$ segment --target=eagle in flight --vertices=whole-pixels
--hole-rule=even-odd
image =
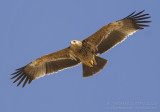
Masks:
[[[97,56],[100,54],[102,54],[112,48],[119,43],[123,41],[127,38],[127,36],[131,35],[135,32],[139,30],[144,29],[144,27],[150,26],[142,23],[148,23],[152,21],[146,21],[146,19],[150,18],[149,14],[141,14],[145,11],[144,10],[138,13],[135,13],[135,11],[123,19],[120,20],[109,24],[104,26],[99,30],[95,33],[89,37],[81,41],[74,40],[70,42],[71,44],[69,47],[53,53],[45,55],[35,60],[23,67],[16,70],[16,72],[10,75],[14,75],[11,79],[17,78],[16,79],[13,83],[17,82],[19,80],[18,84],[16,85],[18,86],[24,81],[22,88],[23,87],[28,83],[29,84],[34,80],[44,76],[44,75],[48,75],[62,70],[79,64],[82,63],[83,69],[83,77],[89,77],[97,73],[102,69],[103,69],[107,62],[107,60]]]

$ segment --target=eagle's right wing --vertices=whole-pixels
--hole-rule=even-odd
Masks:
[[[46,55],[41,57],[32,62],[25,66],[21,68],[17,69],[17,71],[11,75],[15,75],[10,79],[17,78],[14,82],[14,83],[20,80],[17,86],[19,86],[23,80],[25,80],[23,86],[23,88],[28,81],[28,84],[32,82],[31,81],[40,77],[42,77],[47,74],[49,74],[60,71],[61,70],[66,69],[66,68],[74,66],[80,63],[80,60],[78,59],[72,58],[74,57],[70,54],[70,50],[71,49],[67,48],[62,50]]]

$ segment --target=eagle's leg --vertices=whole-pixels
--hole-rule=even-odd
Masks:
[[[93,67],[94,63],[92,59],[91,61],[90,61],[86,64],[90,67]]]
[[[90,67],[94,67],[92,66],[97,65],[97,63],[95,59],[94,59],[90,61],[86,64]]]
[[[97,65],[97,64],[94,54],[93,57],[91,59],[87,60],[84,60],[81,62],[90,67],[94,67],[92,66]]]
[[[97,63],[95,59],[95,56],[93,56],[93,64],[96,65],[97,65]]]

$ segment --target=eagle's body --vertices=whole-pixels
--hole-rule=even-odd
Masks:
[[[137,31],[137,30],[144,29],[143,27],[147,27],[149,25],[140,24],[143,23],[147,23],[152,21],[141,21],[149,18],[151,17],[145,17],[150,14],[141,14],[145,11],[142,11],[136,14],[134,12],[125,18],[115,22],[106,25],[89,37],[81,41],[79,41],[75,40],[71,41],[71,45],[68,47],[59,51],[46,55],[41,57],[21,68],[17,69],[17,71],[11,75],[15,75],[11,78],[17,78],[14,82],[14,83],[19,80],[20,80],[17,86],[24,80],[23,88],[27,82],[31,84],[31,81],[43,76],[47,74],[51,74],[52,73],[57,72],[66,68],[74,66],[79,64],[82,63],[83,69],[83,77],[88,77],[93,75],[97,73],[102,69],[103,69],[107,62],[108,61],[104,59],[97,56],[100,54],[102,54],[112,48],[119,43],[123,41],[130,35]]]
[[[70,47],[71,53],[74,57],[79,59],[80,61],[88,66],[93,67],[91,66],[96,65],[95,55],[96,57],[95,50],[90,48],[93,48],[92,45],[87,44],[81,41],[74,40],[72,41],[71,42],[71,46]]]

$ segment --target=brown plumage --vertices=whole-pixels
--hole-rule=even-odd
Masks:
[[[19,81],[17,85],[18,87],[24,80],[23,87],[24,87],[26,83],[30,83],[34,80],[47,74],[51,74],[58,71],[80,64],[82,61],[83,71],[83,77],[88,77],[93,75],[97,73],[102,69],[103,69],[107,62],[108,61],[104,59],[97,56],[99,54],[101,54],[107,51],[116,45],[124,40],[130,35],[137,31],[137,30],[144,29],[144,27],[148,27],[148,25],[144,25],[143,23],[145,23],[152,22],[144,20],[150,18],[149,14],[141,14],[145,11],[144,10],[140,12],[135,14],[135,12],[134,12],[125,18],[115,22],[109,24],[104,26],[98,31],[89,37],[84,40],[80,41],[76,41],[76,40],[71,41],[71,46],[62,50],[43,56],[39,58],[25,66],[16,70],[17,71],[11,75],[15,75],[10,79],[12,79],[16,78],[15,82]]]

